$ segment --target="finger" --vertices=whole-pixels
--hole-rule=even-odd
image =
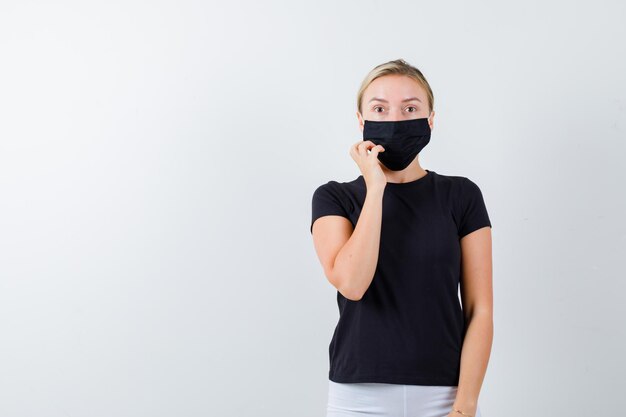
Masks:
[[[358,155],[358,146],[361,142],[362,141],[358,141],[351,145],[349,150],[349,154],[354,158]]]
[[[379,153],[380,152],[384,152],[384,148],[380,145],[376,145],[375,147],[370,150],[370,156],[376,159]]]
[[[367,150],[372,147],[373,143],[371,141],[367,140],[364,140],[359,143],[359,148],[363,148],[366,152],[365,153],[367,156]]]
[[[372,141],[363,141],[358,144],[358,148],[362,149],[365,151],[369,150],[372,147],[376,145],[371,142]]]
[[[371,151],[378,146],[380,146],[368,140],[363,142],[362,145],[365,149]],[[367,155],[367,152],[366,153]]]
[[[367,149],[368,144],[363,142],[357,145],[357,150],[360,157],[365,158],[368,156]]]
[[[356,161],[357,154],[357,150],[356,149],[357,144],[354,144],[350,146],[349,150],[349,154],[352,158],[352,159]]]

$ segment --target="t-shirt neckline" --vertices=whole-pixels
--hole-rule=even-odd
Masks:
[[[424,183],[437,172],[426,169],[425,170],[427,174],[415,180],[406,182],[388,182],[386,186],[392,188],[396,189],[401,188],[411,188]],[[363,175],[359,175],[359,179],[363,182],[365,182],[365,178],[363,178]]]
[[[408,187],[415,186],[419,184],[424,183],[427,179],[431,177],[433,172],[427,169],[424,170],[428,173],[423,176],[417,179],[410,181],[401,183],[397,183],[387,182],[387,186],[390,186],[395,188],[402,187]]]
[[[427,173],[423,176],[417,179],[411,181],[400,183],[387,182],[386,187],[397,188],[408,188],[416,186],[424,183],[431,177],[435,174],[435,171],[424,169]],[[362,174],[360,177],[363,182],[364,180]]]

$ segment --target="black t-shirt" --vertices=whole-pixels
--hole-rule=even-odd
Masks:
[[[384,191],[379,255],[374,277],[360,301],[348,300],[337,290],[339,317],[329,348],[330,369],[329,379],[338,383],[369,382],[423,385],[457,386],[459,381],[461,348],[465,334],[465,321],[458,294],[461,272],[460,238],[480,228],[491,225],[481,192],[478,186],[466,177],[443,175],[427,169],[427,174],[419,179],[405,183],[387,183]],[[366,187],[363,175],[349,182],[330,181],[318,187],[313,194],[311,230],[315,219],[327,215],[338,215],[348,218],[355,228],[365,199]]]

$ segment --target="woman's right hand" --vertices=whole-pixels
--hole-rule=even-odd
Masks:
[[[384,148],[380,145],[375,144],[369,140],[361,140],[352,145],[350,149],[350,155],[357,164],[364,178],[368,189],[375,188],[379,188],[383,189],[386,185],[387,181],[386,177],[379,163],[378,156],[378,152],[384,152]]]

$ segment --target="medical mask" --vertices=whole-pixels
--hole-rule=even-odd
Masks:
[[[422,149],[429,143],[431,132],[427,117],[423,118],[397,121],[374,121],[364,120],[363,140],[369,140],[376,144],[384,147],[385,151],[379,153],[378,158],[382,164],[390,170],[399,171],[405,169],[415,158]]]

